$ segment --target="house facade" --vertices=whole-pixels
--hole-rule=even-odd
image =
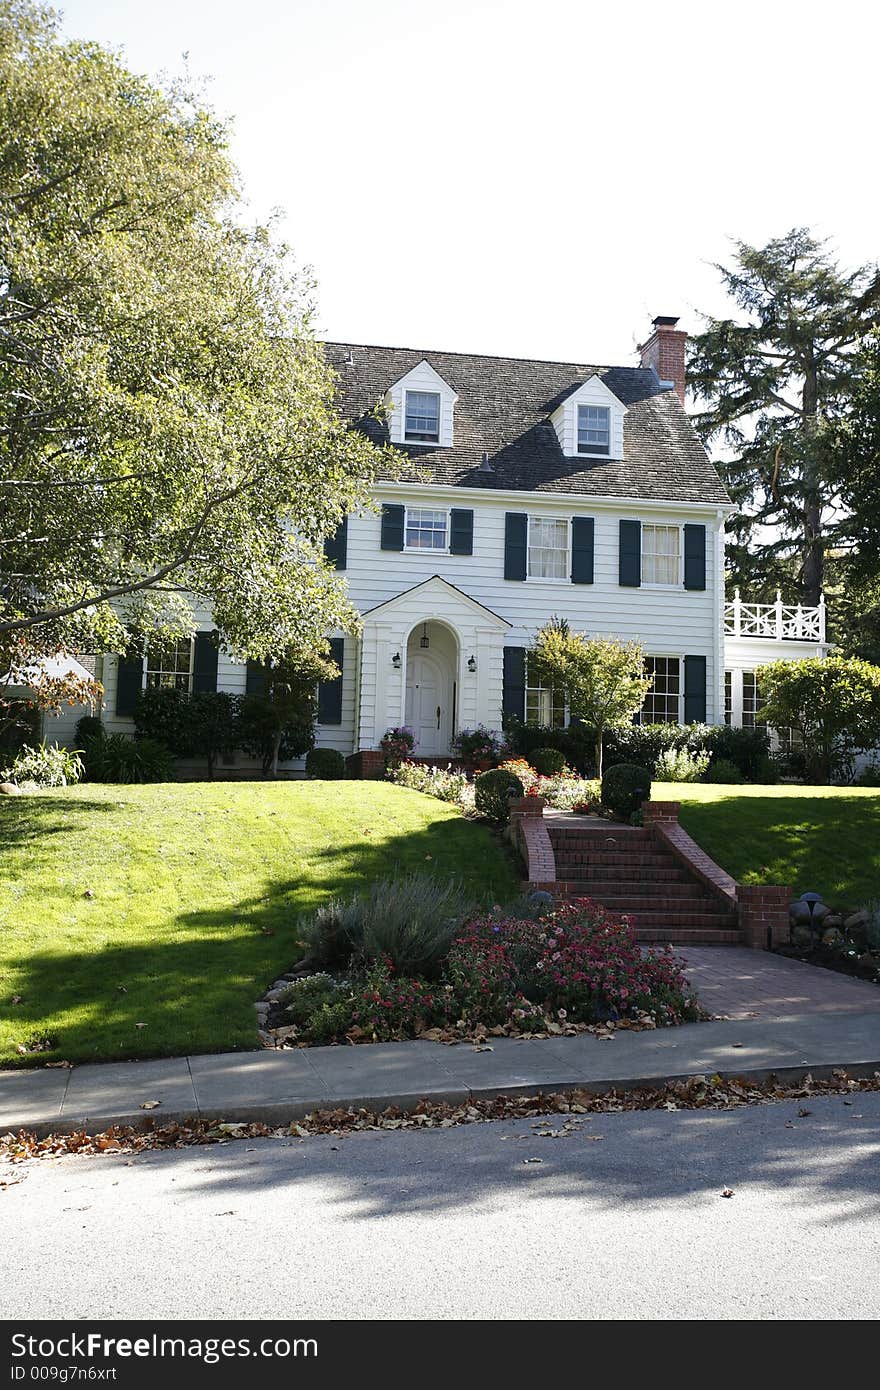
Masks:
[[[654,682],[641,715],[647,721],[752,723],[758,706],[753,669],[768,659],[824,654],[824,612],[725,600],[723,523],[734,507],[684,412],[686,336],[672,318],[657,318],[636,366],[612,367],[331,343],[324,349],[339,379],[338,405],[353,427],[400,450],[401,469],[376,485],[373,509],[349,517],[326,546],[327,557],[343,574],[363,624],[359,636],[334,634],[331,644],[341,675],[320,687],[317,743],[369,762],[387,729],[404,723],[414,729],[419,757],[446,759],[457,731],[479,724],[498,730],[505,714],[546,724],[564,722],[567,712],[556,694],[531,681],[526,654],[537,630],[553,615],[588,633],[641,641]],[[245,692],[260,674],[229,659],[212,638],[211,614],[203,612],[196,638],[134,662],[106,660],[98,673],[105,683],[107,728],[131,729],[131,704],[146,683]],[[73,712],[52,729],[55,738],[72,734]]]

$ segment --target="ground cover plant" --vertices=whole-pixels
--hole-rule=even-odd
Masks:
[[[490,1033],[530,1035],[567,1032],[621,1022],[643,1026],[668,1026],[701,1016],[680,964],[670,951],[641,950],[626,919],[618,918],[587,898],[556,904],[532,898],[515,911],[499,907],[465,916],[460,893],[452,891],[434,905],[432,881],[414,876],[402,885],[401,901],[410,911],[373,912],[378,931],[367,923],[359,938],[352,927],[363,915],[363,902],[347,920],[344,905],[335,916],[324,908],[299,934],[310,944],[312,964],[337,966],[336,979],[324,971],[295,979],[278,998],[268,1037],[288,1045],[333,1041],[370,1042],[396,1039],[478,1037]],[[374,909],[395,899],[400,887],[393,882],[373,885]],[[424,897],[423,920],[413,923],[418,889]]]
[[[454,808],[387,783],[303,782],[272,783],[187,783],[150,786],[81,785],[56,791],[0,799],[0,1002],[0,1061],[4,1066],[143,1057],[256,1047],[255,1000],[302,952],[296,933],[299,920],[337,894],[353,895],[377,879],[430,866],[439,877],[457,878],[474,900],[508,901],[517,893],[514,861],[488,829],[461,816]]]

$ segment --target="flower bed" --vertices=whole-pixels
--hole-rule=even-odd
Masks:
[[[535,915],[519,917],[498,909],[472,918],[456,931],[435,979],[415,978],[396,973],[389,958],[351,960],[346,976],[314,975],[297,980],[277,999],[269,1024],[275,1043],[290,1046],[338,1041],[369,1042],[424,1037],[449,1040],[497,1034],[528,1036],[577,1032],[600,1026],[668,1027],[701,1016],[680,964],[671,951],[644,951],[636,941],[627,919],[616,917],[589,899],[578,899]]]

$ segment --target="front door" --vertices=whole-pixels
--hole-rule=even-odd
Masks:
[[[433,659],[421,654],[409,656],[407,666],[405,722],[414,732],[416,742],[415,755],[421,757],[429,757],[448,752],[448,712],[445,707],[445,695],[438,665]]]

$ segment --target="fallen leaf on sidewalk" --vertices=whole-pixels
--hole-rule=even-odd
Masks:
[[[734,1195],[734,1191],[726,1186],[722,1191],[720,1195],[724,1198],[730,1198]]]
[[[540,1157],[530,1157],[523,1160],[524,1164],[541,1164],[543,1161]]]
[[[161,1101],[155,1100],[150,1100],[141,1103],[140,1108],[144,1110],[153,1110],[161,1105]]]
[[[491,1052],[495,1049],[490,1045],[482,1044],[480,1045],[476,1045],[473,1049],[474,1052]]]
[[[812,1115],[814,1113],[808,1108],[804,1107],[800,1107],[797,1112],[799,1118],[804,1118]]]

